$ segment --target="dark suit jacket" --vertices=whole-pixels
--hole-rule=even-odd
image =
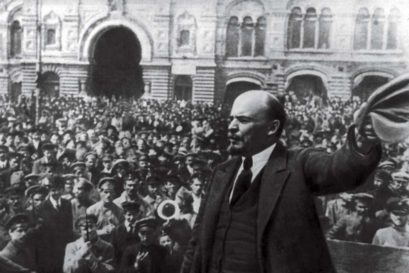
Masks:
[[[8,259],[22,267],[35,271],[37,267],[36,265],[35,258],[35,253],[33,247],[28,244],[24,246],[18,246],[14,244],[14,243],[10,241],[0,252],[0,256],[4,258]]]
[[[119,267],[118,273],[163,273],[168,272],[166,263],[167,259],[167,252],[165,248],[159,245],[144,246],[139,243],[133,245],[128,247],[125,251],[123,255],[120,268]],[[139,252],[148,252],[147,257],[143,260],[141,262],[138,270],[135,270],[134,265],[135,260]]]
[[[38,174],[47,172],[48,164],[51,164],[52,166],[51,168],[52,172],[59,173],[61,172],[61,165],[57,160],[53,160],[51,163],[47,163],[45,159],[45,157],[41,157],[33,162],[32,171],[33,173]]]
[[[122,224],[115,228],[111,235],[112,236],[111,241],[111,243],[114,249],[114,260],[115,264],[119,266],[122,256],[127,247],[136,243],[139,242],[139,238],[138,233],[136,230],[132,233],[127,231],[125,226],[126,225]]]
[[[381,149],[378,145],[367,155],[358,154],[353,137],[352,129],[349,134],[347,143],[338,151],[333,154],[328,154],[322,150],[310,149],[288,150],[278,142],[264,169],[259,192],[257,223],[257,254],[259,267],[257,272],[292,273],[330,273],[334,271],[324,236],[321,229],[314,203],[314,195],[335,193],[349,190],[362,183],[365,179],[376,166],[381,156]],[[234,158],[216,167],[207,189],[206,199],[203,201],[197,218],[189,248],[185,255],[182,272],[206,273],[209,269],[209,265],[220,208],[224,197],[227,193],[228,184],[240,165],[240,158]]]
[[[57,272],[62,270],[62,266],[64,255],[66,245],[74,239],[73,232],[73,222],[71,203],[67,200],[61,199],[61,206],[58,211],[54,207],[48,198],[40,207],[38,213],[43,220],[43,224],[38,233],[40,237],[38,249],[39,257],[40,260],[39,265],[45,268],[41,268],[40,272]]]

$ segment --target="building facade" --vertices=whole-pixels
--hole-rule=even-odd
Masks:
[[[41,72],[42,93],[50,95],[77,95],[83,92],[100,94],[92,87],[112,85],[120,89],[126,87],[123,82],[139,73],[143,79],[135,84],[144,91],[144,96],[160,99],[181,99],[212,102],[230,101],[242,91],[252,88],[269,90],[275,93],[293,91],[299,94],[309,95],[313,92],[330,97],[338,96],[365,95],[388,80],[408,70],[409,52],[409,2],[405,0],[279,0],[141,0],[1,0],[0,8],[0,92],[14,98],[21,94],[31,95],[36,87],[37,71]],[[123,68],[111,68],[106,60],[127,62],[136,69],[126,71],[124,80],[110,81],[116,76],[108,77],[104,82],[99,75],[120,75]]]

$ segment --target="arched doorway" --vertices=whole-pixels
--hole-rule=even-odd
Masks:
[[[141,46],[135,34],[128,28],[120,26],[108,29],[96,39],[94,50],[91,54],[90,76],[90,81],[88,85],[88,92],[94,95],[102,95],[110,97],[139,97],[143,95],[144,89],[142,74],[142,69],[139,64],[141,59]]]
[[[174,97],[176,100],[180,100],[191,101],[192,99],[192,80],[190,76],[187,76],[184,75],[176,77],[174,87]]]
[[[367,99],[376,89],[382,85],[386,84],[391,78],[392,77],[373,75],[368,75],[361,77],[359,76],[355,78],[353,85],[352,92],[351,96],[358,96],[363,101],[367,100]]]
[[[226,88],[226,92],[225,93],[223,102],[227,107],[231,107],[235,99],[241,94],[247,91],[252,90],[260,90],[261,86],[255,83],[246,81],[239,81],[237,82],[233,82],[228,84]]]
[[[11,85],[9,96],[10,100],[13,102],[17,102],[18,98],[22,93],[22,83],[20,82],[12,82]]]
[[[305,100],[309,101],[313,99],[318,100],[324,103],[328,102],[327,101],[327,89],[325,86],[321,77],[314,75],[300,75],[290,79],[286,93],[293,92],[299,100]]]
[[[43,96],[53,96],[57,97],[59,96],[60,84],[60,80],[59,75],[54,72],[45,72],[42,77],[41,90]]]

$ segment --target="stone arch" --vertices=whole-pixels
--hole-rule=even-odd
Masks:
[[[111,19],[104,17],[99,17],[85,27],[83,32],[81,33],[79,43],[79,60],[88,60],[92,53],[99,38],[107,31],[113,28],[120,27],[124,27],[130,29],[134,33],[138,40],[141,46],[141,62],[151,62],[153,55],[153,41],[152,37],[145,26],[141,23],[133,20],[131,21],[127,19],[123,18],[119,19]]]
[[[321,69],[316,67],[310,66],[312,67],[306,67],[292,68],[288,69],[285,73],[285,88],[286,90],[289,86],[292,79],[297,76],[310,75],[320,77],[325,87],[328,89],[328,77],[326,73]]]
[[[263,74],[255,72],[232,72],[234,73],[230,73],[227,75],[226,86],[232,83],[244,81],[245,82],[250,82],[258,85],[262,88],[265,84],[265,77]]]
[[[7,8],[9,11],[7,15],[7,23],[11,23],[10,22],[15,16],[18,12],[22,12],[23,5],[23,1],[21,0],[17,0],[19,1],[13,1]]]
[[[45,64],[43,65],[42,66],[42,74],[44,74],[48,72],[52,72],[56,74],[61,78],[62,76],[62,69],[59,67],[55,65],[49,64]]]
[[[10,70],[9,74],[9,78],[12,83],[17,83],[22,82],[23,78],[23,75],[22,68],[18,67],[20,68],[15,68]]]
[[[356,72],[352,75],[351,79],[352,83],[351,94],[353,96],[358,96],[365,100],[370,96],[370,94],[380,86],[386,83],[396,76],[398,74],[390,70],[384,70],[384,71],[376,69],[363,69]]]
[[[252,18],[254,22],[256,22],[258,17],[265,15],[265,7],[263,2],[259,0],[233,0],[226,6],[225,13],[226,17],[225,24],[226,26],[231,15],[232,16],[237,16],[241,19],[247,16],[248,16]],[[239,6],[240,5],[256,5],[260,6],[258,12],[250,12],[251,9],[244,9],[239,13],[235,12],[235,7]]]

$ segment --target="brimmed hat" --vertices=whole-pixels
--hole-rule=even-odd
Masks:
[[[393,180],[401,181],[405,182],[409,182],[409,174],[405,172],[401,171],[396,172],[392,173],[392,176]]]
[[[160,221],[153,217],[145,217],[147,218],[143,218],[136,222],[135,225],[136,229],[140,230],[146,228],[155,229],[159,227],[160,225]]]
[[[48,190],[47,188],[40,185],[33,185],[26,189],[25,194],[26,197],[30,197],[36,194],[42,194],[46,195],[48,194]]]
[[[22,213],[21,214],[17,214],[9,219],[9,220],[6,224],[6,228],[9,230],[16,226],[17,225],[24,224],[29,225],[30,223],[30,218],[28,214]]]
[[[126,201],[121,204],[121,205],[124,211],[138,212],[140,209],[140,204],[138,202],[134,202]]]
[[[106,176],[108,177],[104,177],[100,179],[97,186],[99,190],[105,183],[110,183],[115,184],[115,182],[116,182],[114,178],[112,177]]]
[[[98,217],[96,215],[90,214],[86,214],[88,215],[83,215],[78,218],[75,223],[75,227],[78,229],[80,226],[85,225],[88,223],[86,222],[93,224],[91,225],[96,225],[98,221]]]
[[[391,198],[387,200],[386,207],[387,211],[396,215],[408,215],[409,213],[409,207],[408,203],[398,198]]]

